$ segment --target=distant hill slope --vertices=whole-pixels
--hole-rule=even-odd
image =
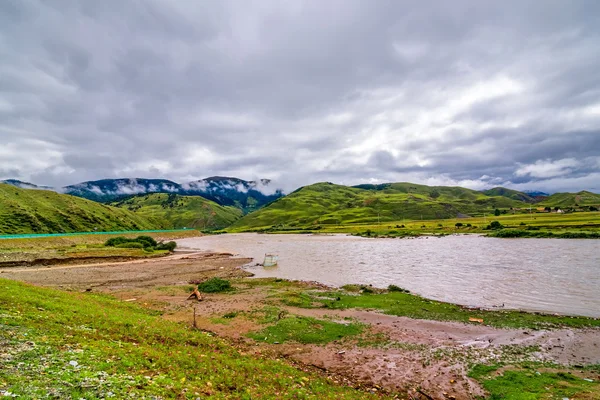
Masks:
[[[350,187],[326,183],[319,183],[301,188],[285,197],[279,199],[264,208],[246,216],[232,225],[231,230],[244,230],[269,227],[279,225],[304,227],[322,224],[361,223],[368,223],[392,221],[400,221],[404,219],[435,219],[491,213],[497,208],[502,209],[528,207],[528,204],[501,196],[488,196],[481,192],[459,187],[432,187],[407,183],[394,183],[379,185],[362,185]]]
[[[172,181],[159,179],[126,178],[122,179],[108,179],[85,182],[63,188],[64,192],[73,195],[104,203],[112,202],[138,194],[157,193],[177,194],[191,196],[201,196],[223,206],[234,206],[246,212],[251,212],[284,195],[281,190],[273,189],[269,187],[271,183],[269,180],[249,181],[231,177],[222,177],[216,176],[192,182],[181,184]]]
[[[514,200],[521,201],[528,203],[535,203],[538,201],[535,197],[523,192],[518,191],[501,187],[497,187],[488,190],[482,191],[485,195],[492,196],[501,196],[509,198]]]
[[[0,184],[0,234],[38,233],[54,233],[69,232],[131,230],[160,229],[165,228],[164,222],[147,218],[125,210],[100,204],[87,200],[46,190],[21,189],[11,185]]]
[[[581,191],[577,193],[556,193],[547,197],[539,203],[540,206],[561,207],[590,206],[600,206],[600,194],[596,194],[588,191]]]
[[[6,184],[10,185],[24,189],[37,189],[48,190],[52,190],[53,188],[46,186],[39,186],[31,183],[18,180],[14,179],[8,179],[6,180],[0,180],[0,184]]]
[[[223,206],[199,196],[182,196],[175,194],[154,193],[152,194],[140,195],[116,202],[110,204],[120,208],[124,208],[146,217],[159,218],[168,222],[172,228],[183,228],[183,227],[203,229],[220,229],[228,226],[242,217],[243,213],[239,208],[228,206]]]

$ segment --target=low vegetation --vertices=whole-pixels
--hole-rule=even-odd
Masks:
[[[158,229],[166,229],[167,226],[164,221],[133,213],[129,211],[100,204],[87,200],[46,190],[21,189],[7,184],[0,184],[0,234],[53,233],[105,231],[143,230]]]
[[[216,293],[225,292],[233,290],[231,283],[227,280],[215,277],[198,284],[198,291],[206,293]]]
[[[242,354],[222,340],[188,326],[164,320],[156,312],[103,295],[88,293],[67,293],[0,279],[0,342],[3,358],[0,373],[0,395],[21,398],[137,398],[196,398],[200,397],[242,399],[269,398],[296,399],[345,399],[370,398],[370,394],[336,384],[315,374],[301,371],[280,360]]]
[[[292,289],[281,291],[278,295],[283,304],[306,308],[319,307],[333,309],[343,309],[356,308],[376,310],[392,315],[428,320],[453,321],[468,323],[482,323],[495,327],[506,328],[544,329],[551,328],[568,327],[575,328],[600,327],[600,319],[593,318],[552,315],[524,312],[512,310],[488,310],[468,308],[453,304],[441,302],[420,297],[393,285],[389,291],[362,285],[346,285],[343,290],[333,291],[317,291]]]
[[[121,236],[117,236],[107,240],[104,245],[108,247],[129,248],[140,248],[150,252],[158,250],[174,251],[177,245],[173,240],[166,243],[162,242],[158,243],[152,236],[139,236],[135,238],[128,238]]]
[[[162,232],[152,232],[144,233],[144,237],[152,239],[156,244],[152,252],[144,250],[144,244],[134,243],[125,243],[121,241],[122,245],[114,246],[106,246],[107,238],[123,237],[134,242],[139,235],[134,233],[117,235],[95,234],[64,236],[0,239],[0,266],[18,265],[22,263],[39,263],[44,264],[56,262],[78,262],[78,260],[96,258],[100,259],[124,257],[128,258],[137,257],[152,257],[166,254],[176,247],[175,239],[198,236],[198,231],[190,230]]]
[[[286,314],[273,324],[257,332],[253,332],[247,335],[258,341],[262,341],[273,344],[282,343],[290,341],[306,344],[323,344],[342,339],[358,335],[363,332],[363,326],[356,323],[350,323],[346,324],[306,317],[293,315],[287,316]]]
[[[574,372],[566,371],[562,368],[554,368],[539,364],[526,365],[521,367],[515,366],[504,367],[500,365],[476,365],[469,374],[473,378],[479,380],[490,395],[488,399],[493,400],[504,399],[508,400],[563,399],[575,398],[580,399],[595,399],[600,390],[600,384],[597,380],[588,378],[592,375],[584,370]]]
[[[129,210],[140,216],[168,221],[168,225],[175,228],[189,227],[206,231],[225,228],[242,217],[243,213],[239,208],[232,206],[222,206],[201,196],[183,196],[175,194],[155,193],[135,196],[111,204],[117,207]]]

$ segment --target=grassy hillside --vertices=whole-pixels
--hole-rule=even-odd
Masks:
[[[157,220],[152,220],[129,211],[103,205],[87,200],[46,190],[21,189],[5,184],[0,184],[0,234],[39,233],[54,233],[69,232],[130,230],[161,229],[165,228],[164,222]]]
[[[191,227],[201,229],[220,229],[230,225],[241,217],[243,213],[239,208],[228,206],[221,206],[214,202],[199,196],[182,196],[174,194],[156,193],[153,194],[141,195],[117,202],[111,204],[117,207],[125,208],[141,216],[153,218],[159,218],[166,221],[172,228]]]
[[[304,187],[239,220],[232,226],[231,230],[244,230],[257,229],[279,225],[305,227],[315,226],[323,224],[343,224],[385,222],[407,220],[426,220],[452,218],[493,213],[495,209],[526,208],[528,204],[502,196],[488,196],[478,191],[457,187],[432,187],[407,183],[396,183],[380,185],[362,185],[354,187],[341,186],[330,183],[319,183]]]
[[[501,187],[498,187],[483,191],[484,194],[488,196],[503,196],[515,200],[530,203],[536,203],[537,199],[525,193],[518,191]]]
[[[562,207],[592,206],[600,207],[600,194],[596,194],[588,191],[581,191],[577,193],[556,193],[548,197],[543,201],[539,203],[539,206]]]

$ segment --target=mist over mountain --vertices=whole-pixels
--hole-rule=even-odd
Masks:
[[[267,179],[260,179],[256,181],[248,181],[233,177],[216,176],[181,184],[169,180],[161,179],[130,178],[112,179],[106,179],[84,182],[59,188],[53,188],[46,186],[40,186],[30,183],[12,179],[0,182],[22,188],[51,190],[103,203],[111,202],[138,195],[153,193],[169,193],[190,196],[201,196],[223,206],[233,206],[241,209],[245,212],[253,211],[284,195],[282,190],[273,186],[271,181]]]

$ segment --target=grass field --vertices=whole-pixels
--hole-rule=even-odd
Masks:
[[[252,231],[260,231],[276,233],[346,233],[364,236],[379,237],[396,237],[426,235],[470,234],[494,234],[499,231],[486,229],[493,221],[497,221],[507,230],[518,230],[526,233],[537,234],[543,237],[545,233],[551,233],[555,235],[577,232],[600,234],[600,212],[581,212],[561,214],[555,213],[533,212],[531,213],[507,214],[498,216],[490,215],[473,217],[430,220],[411,220],[405,219],[376,223],[359,223],[321,224],[316,226],[300,227],[286,225],[266,228],[250,229],[229,228],[227,232]]]
[[[103,295],[60,292],[0,279],[0,342],[3,360],[0,369],[0,395],[22,398],[66,398],[89,399],[112,398],[165,398],[192,399],[200,397],[242,399],[272,398],[291,399],[339,399],[376,398],[366,393],[338,385],[317,375],[299,370],[280,360],[258,357],[254,354],[242,354],[222,340],[182,324],[166,321],[153,311]]]
[[[166,241],[199,235],[199,231],[191,230],[169,232],[113,234],[100,235],[96,234],[16,239],[0,239],[0,265],[15,262],[33,262],[37,260],[50,260],[73,261],[84,258],[137,257],[150,257],[163,255],[169,253],[164,251],[148,252],[143,249],[133,249],[110,247],[103,246],[106,240],[112,237],[122,236],[132,238],[142,235],[150,236],[159,241]]]
[[[100,231],[163,229],[167,227],[164,221],[150,218],[130,212],[130,211],[108,206],[71,196],[43,190],[20,189],[10,185],[0,184],[0,234],[41,233],[80,232],[99,230]]]
[[[206,230],[220,229],[228,226],[243,216],[241,209],[231,206],[223,206],[199,196],[184,196],[173,194],[156,193],[137,196],[111,204],[115,206],[129,210],[140,216],[167,221],[170,226],[176,229],[185,227]]]
[[[503,194],[490,196],[484,193],[457,187],[432,187],[403,183],[373,186],[348,187],[326,183],[320,183],[304,187],[235,222],[227,231],[231,232],[252,231],[285,231],[362,232],[367,231],[384,233],[396,230],[406,233],[410,231],[427,232],[454,233],[455,223],[462,223],[466,232],[482,232],[492,220],[506,221],[507,225],[528,226],[537,226],[541,229],[597,229],[598,213],[589,212],[589,205],[573,208],[574,212],[569,212],[562,214],[538,212],[538,208],[544,209],[547,205],[531,204],[515,199],[520,192],[491,190],[490,194]],[[577,198],[578,194],[559,194],[555,199],[558,203]],[[590,203],[600,204],[600,195],[580,195]],[[543,204],[553,204],[552,196]]]

